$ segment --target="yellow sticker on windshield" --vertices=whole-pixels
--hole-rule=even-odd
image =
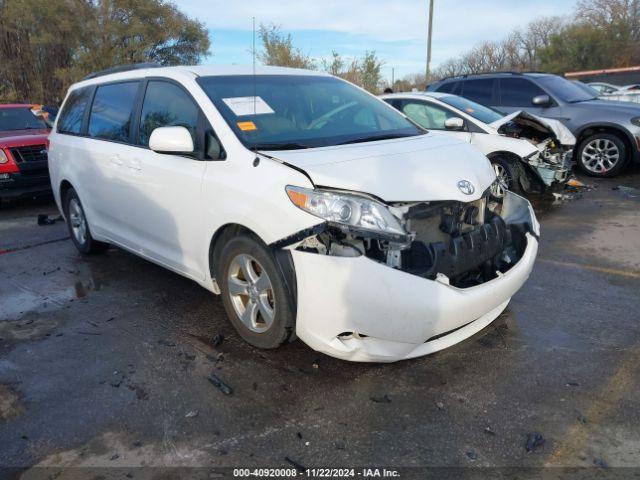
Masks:
[[[242,122],[237,122],[237,125],[240,130],[245,131],[252,131],[257,130],[257,128],[253,121],[244,121]]]

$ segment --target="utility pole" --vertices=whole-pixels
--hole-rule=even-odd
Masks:
[[[427,55],[425,77],[425,82],[429,81],[430,72],[431,56],[432,33],[433,17],[433,12],[434,0],[429,0],[429,14],[428,25],[427,48]]]
[[[392,90],[394,88],[395,80],[395,69],[396,68],[392,67],[391,82],[391,86]]]

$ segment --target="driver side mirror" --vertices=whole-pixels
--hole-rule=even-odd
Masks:
[[[149,148],[158,153],[184,155],[193,154],[194,150],[194,146],[192,137],[188,129],[182,126],[170,126],[168,127],[158,127],[152,131],[149,141]]]
[[[464,121],[462,118],[458,117],[450,117],[452,118],[447,118],[444,123],[445,128],[448,130],[462,130],[464,127]]]
[[[533,97],[532,101],[532,105],[542,107],[546,107],[551,105],[551,100],[549,96],[545,94],[546,95],[540,95]]]

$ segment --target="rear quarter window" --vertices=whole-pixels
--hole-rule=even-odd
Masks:
[[[80,88],[72,91],[69,95],[59,116],[57,127],[57,132],[71,134],[80,134],[82,129],[82,124],[86,108],[90,101],[91,88]]]

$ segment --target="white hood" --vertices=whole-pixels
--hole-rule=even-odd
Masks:
[[[427,201],[456,200],[466,202],[477,200],[495,179],[495,173],[486,157],[469,144],[452,137],[428,134],[419,136],[346,145],[299,150],[273,151],[264,153],[303,170],[310,176],[316,186],[333,188],[367,193],[378,197],[387,202],[404,201]],[[470,196],[465,194],[457,187],[460,180],[466,180],[472,183],[475,190]]]
[[[524,111],[517,111],[491,123],[489,125],[498,130],[504,125],[517,117],[529,120],[540,124],[553,132],[560,144],[567,146],[573,146],[576,142],[576,138],[566,126],[557,120],[544,117],[540,117]]]

